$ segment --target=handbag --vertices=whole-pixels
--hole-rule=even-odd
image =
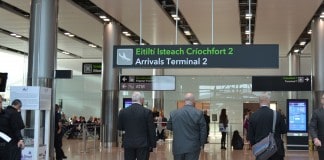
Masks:
[[[227,132],[227,128],[223,123],[219,123],[219,131],[222,132]]]
[[[252,150],[253,154],[256,158],[258,160],[266,160],[276,153],[278,149],[277,146],[274,136],[275,130],[276,115],[276,111],[273,111],[273,119],[272,132],[270,132],[268,136],[267,136],[257,143],[256,144],[252,146]]]

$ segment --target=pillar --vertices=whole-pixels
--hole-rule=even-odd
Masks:
[[[58,4],[58,0],[31,0],[31,10],[29,42],[28,69],[27,86],[39,86],[44,87],[53,88],[54,72],[56,68],[57,50],[57,28]],[[50,121],[50,125],[45,125],[45,131],[51,135],[44,135],[45,139],[45,143],[49,152],[49,157],[46,158],[54,159],[54,124],[55,110],[52,103],[51,112],[45,112],[47,121]],[[55,95],[52,89],[52,102],[55,102]],[[35,137],[35,143],[39,142],[38,141],[37,137]],[[35,112],[38,114],[42,114],[43,113]]]
[[[290,53],[289,56],[289,75],[292,76],[300,75],[300,54],[296,53]],[[289,91],[288,94],[288,98],[291,99],[297,99],[297,91]]]
[[[106,147],[110,147],[117,146],[117,128],[118,106],[119,89],[118,84],[119,76],[119,71],[117,68],[113,68],[113,45],[120,45],[121,41],[121,27],[119,23],[115,22],[104,23],[103,42],[103,49],[102,72],[102,108],[101,117],[103,125],[103,128],[101,132],[101,140],[105,148]]]
[[[161,112],[159,113],[164,112],[164,98],[163,91],[153,91],[152,95],[153,101],[153,110],[156,111]],[[164,69],[153,69],[153,76],[157,76],[161,75],[160,76],[164,75]]]
[[[312,71],[313,81],[312,80],[313,86],[313,107],[316,107],[315,108],[320,106],[320,96],[324,91],[324,44],[324,20],[318,17],[313,20],[312,25],[312,34],[311,38],[312,50],[312,61],[313,67]]]

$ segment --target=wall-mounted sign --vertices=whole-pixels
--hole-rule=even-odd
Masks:
[[[121,76],[120,77],[120,90],[132,90],[143,91],[162,90],[175,90],[176,87],[175,82],[176,84],[175,76],[135,76],[127,75],[123,75]]]
[[[252,91],[311,91],[311,76],[308,75],[304,76],[300,75],[302,76],[252,76]]]
[[[114,46],[114,67],[129,68],[279,68],[279,49],[278,45],[128,45],[126,46]]]
[[[82,74],[101,74],[102,64],[103,63],[83,63],[82,66]]]

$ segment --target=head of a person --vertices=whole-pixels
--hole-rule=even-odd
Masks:
[[[226,115],[226,109],[223,108],[221,111],[221,114],[219,115]]]
[[[143,94],[140,92],[133,92],[132,97],[132,103],[137,103],[143,105],[144,103],[144,94]]]
[[[57,104],[55,104],[55,111],[58,112],[60,111],[60,106]]]
[[[268,106],[269,108],[270,104],[270,95],[266,93],[264,93],[260,95],[259,98],[259,102],[260,106]]]
[[[186,93],[184,98],[185,104],[186,105],[194,105],[195,103],[195,98],[193,94],[194,93]]]
[[[239,131],[237,130],[236,129],[233,133],[233,137],[235,137],[239,136]]]
[[[19,99],[18,99],[16,99],[12,101],[11,105],[19,111],[20,109],[21,111],[22,103]]]

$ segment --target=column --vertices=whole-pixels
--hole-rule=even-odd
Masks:
[[[290,53],[289,56],[289,75],[292,76],[300,75],[300,55],[297,53]],[[288,98],[291,99],[297,99],[297,91],[289,91],[288,94]]]
[[[103,50],[102,73],[102,113],[101,117],[103,125],[103,128],[101,132],[101,140],[105,148],[106,147],[110,147],[117,146],[117,128],[118,106],[119,89],[118,91],[119,70],[117,68],[113,68],[113,45],[120,45],[121,41],[121,29],[120,24],[114,22],[104,23],[103,42]]]
[[[153,110],[156,111],[160,112],[161,114],[161,111],[164,112],[164,98],[163,91],[154,91],[152,92],[153,104]],[[153,69],[153,76],[164,75],[164,69]]]
[[[312,50],[312,57],[313,71],[312,69],[313,77],[313,103],[313,107],[317,107],[320,106],[320,96],[324,91],[324,44],[324,20],[318,17],[313,20],[312,25],[312,34],[311,38]]]
[[[31,0],[30,23],[29,46],[28,65],[28,69],[27,86],[39,86],[43,87],[54,88],[54,70],[56,69],[57,49],[57,30],[58,4],[58,0]],[[55,110],[52,103],[51,111],[41,112],[38,111],[34,114],[46,114],[46,120],[50,121],[50,125],[45,124],[45,133],[49,133],[49,135],[44,134],[45,142],[49,156],[45,159],[54,159],[54,124]],[[55,102],[55,93],[52,89],[52,102]],[[34,137],[36,144],[38,141],[38,137]],[[31,114],[29,112],[29,117]],[[28,111],[27,114],[28,117]]]

